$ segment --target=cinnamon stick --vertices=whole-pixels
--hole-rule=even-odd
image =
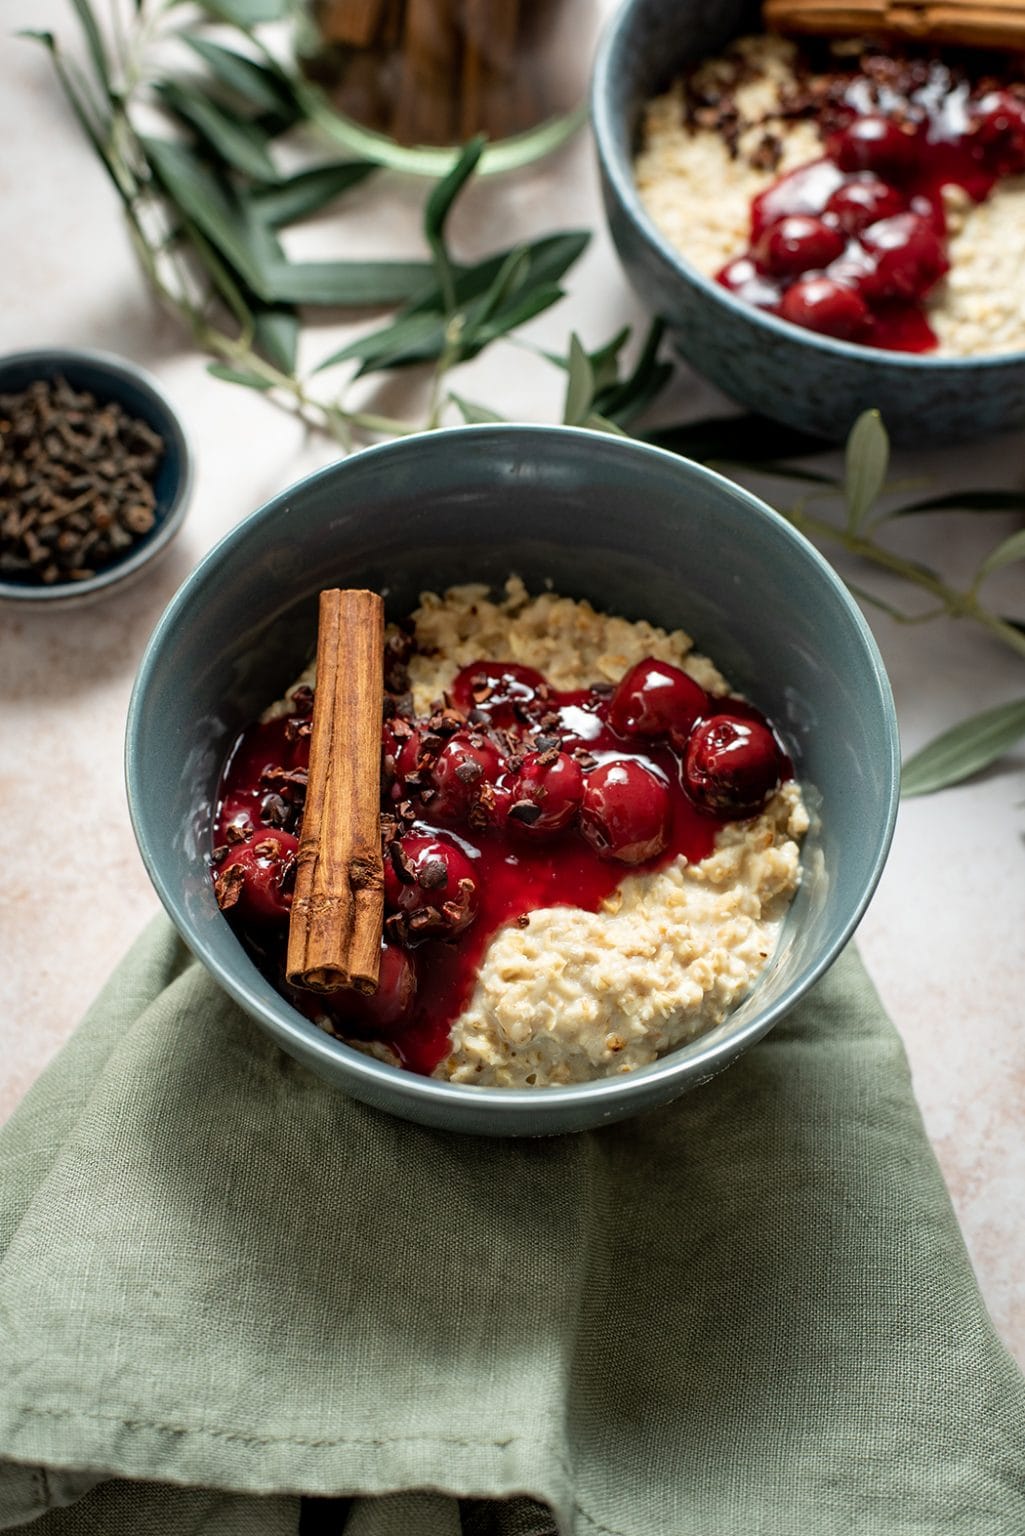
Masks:
[[[356,47],[368,47],[373,43],[383,22],[386,0],[322,0],[318,15],[318,23],[323,36],[333,42]]]
[[[291,984],[323,993],[348,987],[367,994],[377,990],[383,920],[383,873],[380,840],[380,747],[383,695],[383,604],[379,595],[368,591],[331,589],[320,593],[316,683],[307,790],[290,921],[286,973]]]
[[[979,46],[1017,50],[1025,48],[1025,9],[1020,0],[763,0],[763,18],[767,26],[783,32],[846,36],[877,33],[910,39],[965,46]]]

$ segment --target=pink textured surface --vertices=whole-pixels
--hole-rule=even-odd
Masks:
[[[0,917],[5,962],[0,980],[0,1115],[7,1115],[74,1028],[86,1006],[157,903],[136,852],[122,786],[122,731],[132,679],[149,631],[181,578],[222,531],[272,493],[335,454],[327,443],[307,443],[296,424],[254,394],[212,380],[175,326],[154,307],[138,274],[111,190],[56,95],[42,51],[11,37],[18,26],[71,31],[69,10],[57,0],[13,0],[5,15],[0,126],[11,150],[0,163],[0,191],[8,228],[22,231],[0,249],[6,301],[0,319],[0,350],[62,342],[122,352],[151,368],[171,393],[193,442],[199,467],[193,506],[182,535],[162,563],[135,586],[80,611],[40,614],[0,607],[0,797],[7,828]],[[864,957],[909,1050],[926,1126],[941,1162],[987,1302],[1002,1336],[1025,1363],[1025,1227],[1019,1218],[1025,1178],[1025,1034],[1021,1019],[1025,986],[1025,819],[1020,753],[975,784],[903,806],[891,861],[859,935]],[[869,610],[893,681],[905,744],[909,749],[968,712],[1022,694],[1022,664],[964,625],[902,626]],[[591,150],[584,137],[538,170],[477,189],[455,219],[455,236],[468,251],[490,247],[511,234],[602,224]],[[562,347],[572,326],[593,346],[623,323],[641,319],[601,232],[573,277],[569,299],[533,327],[536,341]],[[463,371],[460,390],[524,420],[559,419],[560,386],[554,369],[506,347]],[[421,186],[384,175],[359,192],[356,215],[342,215],[345,251],[415,252]],[[937,486],[1022,483],[1023,434],[994,445],[934,454],[899,467],[928,474]],[[922,518],[902,532],[908,552],[927,561],[942,540],[942,560],[970,568],[1013,519]],[[404,378],[367,393],[376,409],[416,415],[422,410],[422,380]],[[724,405],[692,376],[682,373],[667,412],[674,420]],[[324,220],[310,238],[318,255],[340,247],[338,220]],[[336,325],[316,337],[316,357],[350,333]],[[1021,612],[1021,565],[1000,577]]]

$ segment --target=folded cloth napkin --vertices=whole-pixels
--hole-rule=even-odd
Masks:
[[[414,1127],[352,1102],[285,1056],[227,999],[161,918],[139,941],[72,1040],[0,1135],[0,1458],[0,1528],[29,1523],[42,1534],[252,1536],[323,1532],[368,1536],[858,1536],[998,1536],[1025,1532],[1025,1384],[991,1329],[911,1093],[905,1056],[852,949],[777,1030],[724,1076],[670,1107],[597,1132],[539,1141],[469,1139]]]

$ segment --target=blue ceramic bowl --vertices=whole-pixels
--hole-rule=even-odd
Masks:
[[[891,692],[871,633],[838,577],[808,542],[754,496],[692,462],[632,441],[575,429],[507,425],[459,428],[372,448],[309,477],[264,505],[229,533],[186,580],[154,631],[135,686],[127,727],[127,792],[139,846],[156,889],[186,942],[224,987],[281,1046],[342,1090],[400,1116],[453,1130],[503,1135],[542,1134],[584,1129],[665,1102],[715,1074],[786,1012],[836,958],[864,911],[887,854],[898,799],[898,743]],[[384,592],[391,617],[410,612],[422,590],[473,580],[501,585],[510,573],[632,618],[686,628],[732,681],[777,721],[819,822],[803,848],[804,876],[774,960],[747,1000],[717,1029],[636,1074],[589,1084],[528,1091],[444,1084],[382,1064],[328,1037],[295,1011],[258,972],[214,902],[209,871],[210,827],[221,765],[232,739],[293,681],[315,647],[316,592],[331,585],[364,586]]]
[[[162,436],[166,448],[155,480],[155,525],[117,558],[105,564],[90,578],[46,584],[0,575],[0,598],[42,605],[62,605],[94,598],[134,576],[167,548],[184,520],[192,484],[192,461],[187,439],[171,404],[153,377],[126,359],[87,349],[47,348],[16,353],[0,358],[0,393],[17,393],[34,381],[62,375],[74,389],[90,391],[100,404],[116,400],[132,415],[143,420]]]
[[[894,440],[914,445],[962,439],[1008,429],[1025,421],[1025,352],[963,360],[887,352],[824,337],[751,308],[690,265],[659,231],[641,204],[631,168],[643,109],[649,99],[664,91],[683,67],[718,51],[735,35],[760,30],[759,7],[749,0],[623,0],[603,37],[594,71],[591,108],[611,235],[630,281],[644,304],[667,320],[676,347],[688,362],[737,401],[781,422],[832,440],[843,440],[860,411],[878,407]]]

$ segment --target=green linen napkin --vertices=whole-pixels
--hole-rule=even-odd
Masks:
[[[366,1536],[714,1536],[1019,1535],[1025,1528],[1025,1384],[991,1329],[914,1102],[903,1052],[852,949],[799,1008],[725,1075],[672,1106],[598,1132],[537,1142],[473,1140],[417,1128],[348,1101],[277,1050],[214,984],[161,919],[141,938],[70,1043],[0,1135],[0,1375],[0,1528],[31,1522],[40,1534],[266,1536],[318,1530]]]

